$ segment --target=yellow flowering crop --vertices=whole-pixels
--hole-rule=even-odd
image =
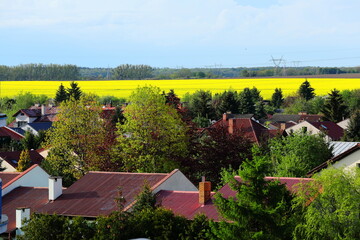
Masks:
[[[230,89],[240,91],[246,87],[252,88],[254,86],[260,90],[262,96],[266,99],[270,99],[273,93],[275,88],[281,88],[285,96],[295,93],[299,87],[301,83],[305,81],[305,78],[260,78],[256,79],[250,78],[245,79],[194,79],[172,80],[122,80],[100,81],[77,81],[82,91],[89,93],[94,93],[100,96],[111,96],[127,98],[134,89],[139,86],[150,85],[159,87],[166,92],[173,88],[177,95],[181,97],[187,92],[192,93],[199,89],[208,90],[215,93]],[[61,82],[66,88],[70,86],[70,81],[0,81],[0,97],[17,95],[21,92],[30,92],[34,94],[44,94],[50,97],[54,97],[57,90]],[[317,95],[326,95],[330,90],[335,88],[339,90],[360,88],[360,78],[307,78]]]

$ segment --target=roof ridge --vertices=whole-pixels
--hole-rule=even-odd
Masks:
[[[29,168],[23,172],[21,173],[17,176],[11,180],[2,187],[2,189],[4,189],[19,179],[25,175],[29,172],[36,167],[40,166],[37,164],[35,164],[33,165]]]
[[[116,172],[100,171],[90,171],[87,173],[95,173],[110,174],[130,174],[145,175],[165,175],[163,176],[170,174],[168,173],[146,173],[130,172]]]

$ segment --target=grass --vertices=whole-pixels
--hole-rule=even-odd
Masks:
[[[239,91],[247,87],[251,88],[254,86],[260,90],[263,98],[270,99],[273,93],[275,88],[281,88],[285,96],[290,95],[295,93],[305,78],[268,78],[252,79],[208,79],[162,80],[123,80],[101,81],[78,81],[79,86],[83,92],[94,93],[100,96],[111,96],[127,98],[136,87],[148,85],[157,86],[166,92],[173,88],[177,95],[181,97],[187,92],[192,93],[200,89],[209,90],[214,93],[220,92],[231,89]],[[23,92],[30,92],[34,94],[44,94],[50,97],[54,97],[57,90],[61,82],[65,87],[69,87],[71,81],[2,81],[0,84],[0,97],[11,97]],[[360,88],[360,78],[312,78],[308,80],[314,89],[317,95],[326,95],[330,90],[335,88],[339,90],[352,89],[356,89]]]

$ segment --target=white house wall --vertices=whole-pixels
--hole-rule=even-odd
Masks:
[[[172,175],[165,181],[156,188],[155,188],[153,192],[154,194],[160,191],[160,190],[179,191],[198,191],[198,190],[187,178],[181,171],[177,171]]]
[[[291,132],[296,132],[303,131],[301,130],[305,127],[308,129],[305,131],[313,135],[317,135],[322,133],[321,131],[309,123],[305,121],[298,124],[288,128],[285,131],[288,133],[286,134],[291,134]],[[326,141],[331,141],[331,139],[330,137],[326,135],[325,138]]]
[[[26,187],[48,187],[48,180],[49,176],[41,167],[37,166],[28,172],[16,181],[11,184],[2,190],[2,196],[3,196],[10,192],[14,189],[21,186]]]
[[[358,150],[350,154],[338,161],[333,164],[332,166],[337,169],[340,168],[344,168],[344,170],[350,170],[354,168],[359,167],[358,164],[360,164],[360,149],[358,149]]]
[[[16,172],[17,170],[11,165],[4,160],[1,162],[1,167],[4,168],[6,169],[2,172]]]

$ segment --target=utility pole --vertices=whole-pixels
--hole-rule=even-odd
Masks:
[[[278,70],[278,69],[280,66],[283,60],[283,57],[279,58],[281,59],[276,59],[272,57],[274,56],[271,56],[271,60],[273,63],[275,67],[274,77],[276,74],[277,76]]]

